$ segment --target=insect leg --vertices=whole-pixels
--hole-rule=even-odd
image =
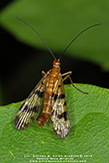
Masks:
[[[43,70],[42,72],[42,76],[44,76],[46,74]]]
[[[70,79],[70,81],[73,87],[76,88],[77,90],[85,94],[88,94],[88,93],[81,90],[75,86],[70,76],[72,72],[71,71],[66,73],[61,76],[67,75],[67,76],[64,77],[63,81],[66,80],[68,78]],[[68,74],[68,75],[67,74]]]
[[[72,73],[72,71],[69,71],[69,72],[62,74],[62,76],[71,75]],[[67,78],[68,78],[68,77],[67,76]],[[66,81],[66,78],[65,79]]]

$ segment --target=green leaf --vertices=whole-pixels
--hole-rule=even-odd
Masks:
[[[0,162],[9,163],[7,162],[16,163],[22,162],[25,163],[34,160],[34,163],[38,158],[47,157],[48,159],[48,154],[53,160],[53,157],[60,159],[60,157],[65,160],[65,154],[68,159],[73,159],[77,161],[83,160],[89,163],[96,162],[101,163],[105,163],[109,162],[109,151],[108,147],[109,131],[109,90],[95,86],[89,85],[79,84],[75,84],[78,88],[88,93],[88,95],[82,93],[73,88],[72,85],[65,85],[65,91],[67,103],[68,111],[70,119],[71,126],[69,135],[63,139],[57,137],[53,131],[50,120],[48,122],[43,128],[39,128],[35,120],[27,129],[21,131],[16,129],[13,123],[15,115],[17,111],[21,105],[21,102],[12,104],[5,106],[0,107],[0,133],[1,137],[0,144],[0,154],[1,152]]]
[[[33,47],[36,47],[47,50],[43,43],[30,28],[15,18],[15,15],[25,21],[38,31],[38,32],[42,37],[53,52],[62,54],[62,52],[71,40],[80,32],[87,27],[94,24],[98,23],[102,23],[102,25],[91,29],[86,32],[79,37],[69,48],[65,54],[69,53],[70,56],[76,56],[74,57],[94,62],[97,64],[102,66],[105,70],[109,70],[109,54],[108,56],[109,50],[108,46],[109,38],[109,20],[108,22],[109,16],[109,11],[108,7],[109,5],[109,1],[105,0],[104,1],[92,0],[80,0],[76,1],[71,0],[65,1],[60,0],[56,1],[52,0],[52,1],[48,0],[44,1],[42,0],[38,1],[32,0],[30,1],[24,0],[20,1],[14,1],[4,9],[1,13],[1,25],[13,35],[17,39]]]

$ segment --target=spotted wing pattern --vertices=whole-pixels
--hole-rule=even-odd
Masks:
[[[62,78],[63,77],[60,77],[59,86],[58,84],[57,94],[56,94],[51,97],[54,97],[52,103],[51,119],[53,129],[57,136],[62,138],[66,137],[69,133],[70,129],[70,123],[67,109],[65,96],[63,83]]]
[[[31,124],[29,123],[32,123],[39,111],[43,103],[46,89],[46,85],[48,76],[48,74],[45,74],[45,75],[33,90],[31,93],[22,105],[18,111],[16,115],[14,120],[14,124],[16,128],[22,130],[26,128]]]

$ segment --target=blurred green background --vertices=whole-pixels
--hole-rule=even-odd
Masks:
[[[98,23],[102,23],[102,25],[91,29],[82,34],[69,48],[62,57],[61,62],[61,72],[63,73],[69,71],[73,71],[72,78],[73,82],[80,83],[84,83],[91,84],[103,87],[109,88],[109,45],[109,1],[103,0],[66,0],[68,1],[61,0],[55,1],[57,0],[28,0],[14,1],[7,1],[1,1],[0,25],[1,31],[1,41],[0,66],[0,105],[4,105],[12,102],[16,102],[25,99],[40,79],[42,77],[41,72],[42,70],[47,71],[52,68],[52,64],[53,58],[43,43],[33,31],[27,26],[19,20],[15,18],[16,16],[25,21],[33,27],[41,36],[57,58],[61,55],[63,51],[73,38],[84,29],[91,25]],[[70,83],[68,80],[66,83]]]

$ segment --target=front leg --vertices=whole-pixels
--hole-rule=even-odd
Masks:
[[[42,76],[44,76],[46,74],[43,70],[42,72]]]

